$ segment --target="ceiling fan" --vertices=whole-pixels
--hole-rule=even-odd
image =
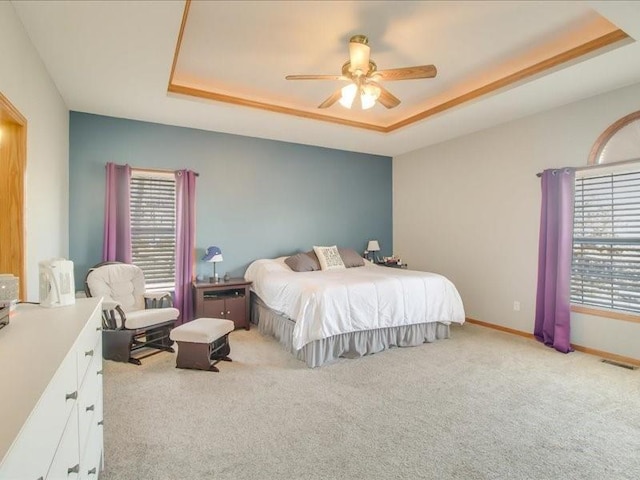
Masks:
[[[381,85],[379,81],[390,81],[429,78],[435,77],[438,69],[433,65],[427,65],[381,70],[377,70],[377,65],[370,57],[370,48],[368,44],[368,38],[364,35],[354,35],[349,42],[349,60],[342,67],[342,75],[289,75],[284,78],[288,80],[341,80],[350,81],[348,85],[337,90],[317,107],[320,108],[327,108],[331,106],[337,101],[346,108],[351,108],[354,102],[358,102],[363,110],[373,107],[377,101],[387,108],[393,108],[400,104],[400,100]]]

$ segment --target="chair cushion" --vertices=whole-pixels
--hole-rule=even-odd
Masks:
[[[168,308],[159,308],[143,310],[132,311],[126,314],[126,320],[125,327],[128,329],[139,329],[151,326],[157,324],[177,319],[179,314],[178,309],[172,307]]]
[[[92,270],[87,277],[87,284],[92,297],[105,297],[118,302],[126,313],[138,310],[142,310],[146,307],[144,303],[145,283],[143,271],[137,266],[130,264],[119,263],[100,266]]]
[[[179,326],[171,330],[170,337],[173,341],[196,343],[211,343],[234,330],[234,322],[230,320],[211,318],[200,318]]]

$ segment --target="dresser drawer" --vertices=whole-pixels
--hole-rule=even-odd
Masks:
[[[82,381],[92,360],[96,355],[96,346],[100,343],[101,337],[101,312],[96,310],[83,329],[79,337],[76,345],[77,359],[77,368],[78,382]]]
[[[93,480],[98,478],[102,469],[103,451],[103,437],[102,424],[98,424],[98,417],[102,418],[97,411],[94,417],[95,421],[91,426],[84,451],[84,455],[80,463],[80,479]]]
[[[89,366],[80,390],[78,401],[79,434],[80,446],[80,453],[81,459],[84,455],[84,450],[89,432],[93,424],[97,423],[97,415],[102,416],[102,365],[101,342],[98,342],[95,349],[95,353]]]
[[[0,479],[37,479],[45,476],[60,440],[60,432],[64,429],[68,419],[76,404],[78,392],[77,381],[76,358],[75,352],[71,352],[65,358],[39,400],[17,438],[14,442],[0,467]]]
[[[77,406],[75,406],[71,414],[57,449],[46,478],[48,480],[65,480],[78,479],[80,470],[78,443],[78,427]]]

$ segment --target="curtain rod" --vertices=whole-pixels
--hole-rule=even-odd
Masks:
[[[177,170],[163,169],[153,169],[147,168],[131,167],[133,171],[134,170],[153,173],[155,172],[170,173],[175,173],[176,171]],[[194,172],[197,177],[199,177],[199,173],[195,172]]]
[[[638,163],[640,159],[631,159],[629,160],[621,161],[609,163],[590,165],[581,167],[575,167],[574,170],[577,171],[581,171],[602,168],[609,167],[613,167],[627,164]],[[536,174],[537,178],[542,176],[542,172]]]

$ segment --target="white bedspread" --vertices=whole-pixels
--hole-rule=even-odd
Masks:
[[[244,276],[253,282],[252,288],[266,305],[296,321],[293,336],[293,347],[299,349],[310,342],[340,334],[358,331],[430,322],[455,323],[464,324],[465,315],[461,298],[453,283],[443,276],[438,274],[378,266],[367,262],[365,266],[340,270],[305,272],[294,272],[284,262],[285,256],[277,259],[263,259],[252,262]]]

